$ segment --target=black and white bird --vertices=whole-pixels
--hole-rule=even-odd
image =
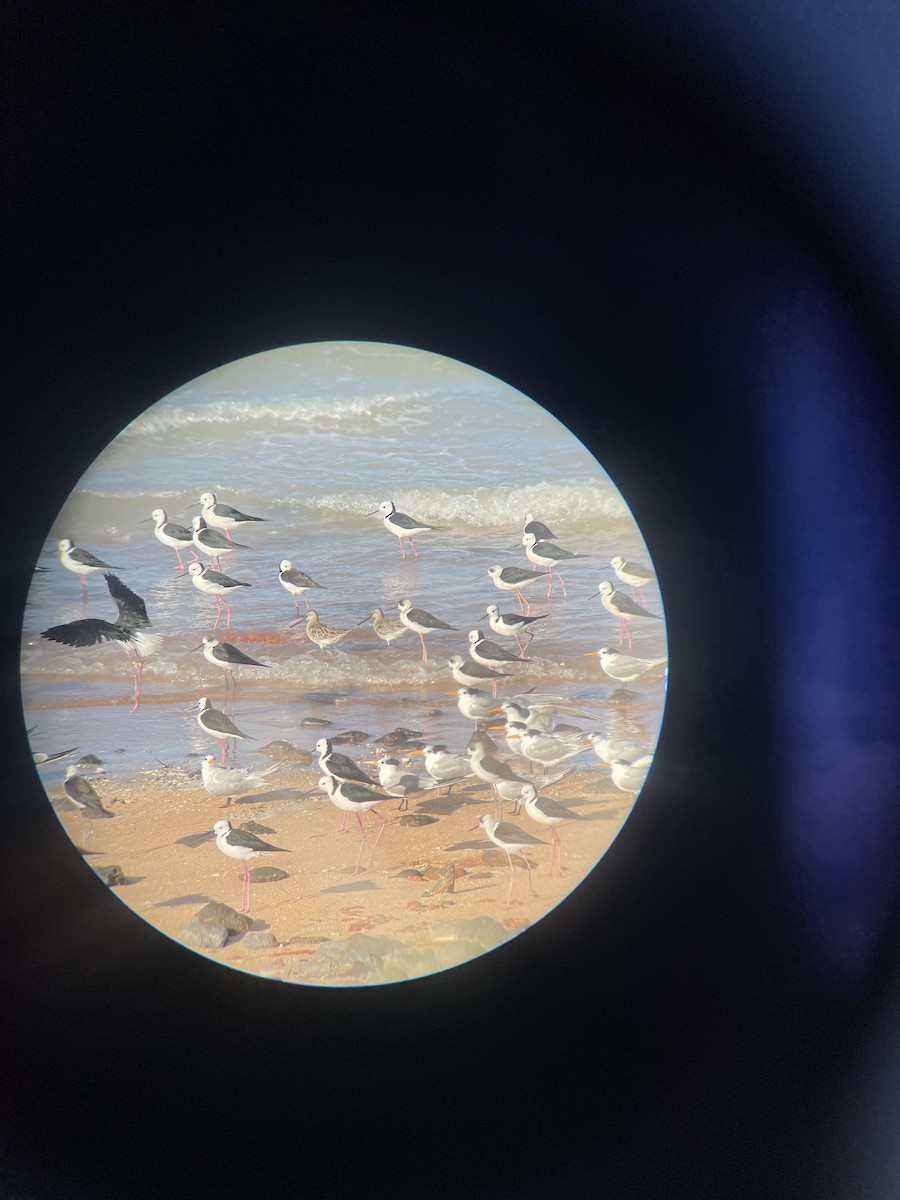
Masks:
[[[467,661],[460,655],[452,655],[448,661],[454,681],[462,688],[472,688],[475,684],[490,681],[492,690],[492,695],[495,699],[498,679],[508,677],[508,673],[495,670],[485,665],[472,661]]]
[[[644,603],[643,588],[656,582],[656,576],[651,570],[641,564],[626,560],[623,556],[618,555],[611,558],[611,565],[620,581],[630,586],[633,600],[637,600],[636,591],[640,591],[642,604]]]
[[[550,875],[554,875],[554,856],[557,860],[558,874],[562,874],[561,858],[562,854],[561,842],[556,826],[568,820],[588,820],[584,815],[573,811],[551,798],[539,795],[534,785],[526,784],[521,788],[520,799],[528,816],[537,822],[550,827],[551,844]]]
[[[363,785],[350,781],[341,781],[331,775],[321,776],[318,782],[319,788],[328,795],[333,805],[343,812],[344,816],[340,832],[346,832],[346,823],[351,813],[355,813],[360,827],[361,839],[357,860],[352,873],[357,875],[361,870],[360,863],[366,839],[366,835],[362,820],[362,813],[368,811],[382,823],[373,846],[369,869],[371,869],[378,843],[388,820],[380,813],[376,811],[376,806],[386,800],[385,796],[375,792]]]
[[[208,526],[225,530],[226,536],[230,538],[230,530],[244,524],[264,522],[263,518],[248,515],[226,504],[218,502],[215,494],[211,492],[205,492],[200,496],[201,513]]]
[[[297,600],[298,595],[303,595],[308,613],[311,607],[305,594],[308,590],[321,588],[327,590],[304,572],[294,568],[290,560],[285,559],[280,562],[278,579],[280,583],[292,597],[296,611],[299,615],[299,606]]]
[[[398,603],[401,622],[409,629],[418,634],[422,648],[422,661],[427,661],[427,651],[424,638],[424,634],[439,631],[453,631],[455,628],[427,611],[413,606],[411,599],[406,598]]]
[[[538,577],[533,571],[529,571],[516,567],[494,565],[488,569],[487,573],[497,588],[503,591],[515,591],[519,602],[520,610],[523,614],[529,614],[532,607],[522,593],[521,589],[535,582]]]
[[[88,779],[78,774],[77,767],[69,766],[66,771],[66,775],[63,785],[66,796],[81,810],[83,817],[91,819],[106,819],[114,817],[114,814],[104,807],[96,791]]]
[[[227,798],[224,807],[230,806],[233,798],[265,785],[268,776],[278,770],[280,764],[276,763],[263,770],[255,770],[244,768],[229,768],[216,765],[214,755],[208,755],[202,764],[201,773],[204,787],[210,795]]]
[[[386,617],[381,607],[375,607],[370,616],[359,622],[358,626],[364,624],[371,618],[373,629],[376,635],[389,646],[409,631],[409,627],[402,622]]]
[[[598,591],[588,598],[591,599],[600,596],[604,608],[619,620],[619,642],[621,646],[627,634],[629,649],[632,645],[632,637],[628,621],[629,618],[649,618],[659,620],[663,618],[659,615],[651,612],[636,603],[623,593],[616,590],[610,581],[601,581]]]
[[[533,533],[524,533],[522,540],[527,558],[534,564],[542,567],[546,570],[548,583],[547,596],[552,594],[552,571],[555,570],[565,597],[567,598],[565,583],[559,571],[559,564],[588,556],[569,551],[552,542],[538,540]]]
[[[519,657],[523,659],[526,651],[534,637],[534,631],[529,627],[534,623],[547,619],[548,614],[542,614],[534,616],[528,616],[521,614],[501,613],[498,604],[487,605],[486,611],[490,628],[497,635],[515,638],[520,653]],[[523,647],[519,638],[519,634],[527,634],[528,640]]]
[[[237,647],[230,643],[221,641],[205,634],[201,645],[194,649],[202,649],[204,658],[213,665],[219,667],[224,671],[226,686],[226,702],[229,694],[229,680],[231,683],[232,695],[236,694],[236,682],[234,674],[235,667],[254,667],[264,669],[270,669],[268,664],[261,663],[246,654]]]
[[[220,569],[220,555],[227,553],[231,553],[238,549],[249,549],[251,548],[225,536],[217,529],[209,526],[202,516],[195,516],[192,521],[192,541],[195,548],[210,557],[210,566],[214,565],[216,570]]]
[[[216,739],[219,743],[222,753],[222,764],[226,760],[227,746],[226,739],[231,738],[242,740],[256,740],[249,735],[239,730],[235,724],[222,712],[213,707],[208,697],[204,696],[197,701],[197,721],[202,730]]]
[[[192,562],[189,566],[186,573],[191,579],[197,590],[212,596],[216,601],[217,615],[213,630],[217,629],[221,614],[222,607],[226,609],[227,616],[226,627],[231,628],[231,608],[224,598],[238,588],[253,586],[248,583],[239,581],[205,566],[199,562]]]
[[[263,840],[254,834],[244,830],[234,828],[228,821],[222,820],[215,823],[213,831],[216,835],[216,844],[221,853],[229,857],[241,860],[243,877],[242,900],[239,912],[249,912],[250,904],[250,889],[251,877],[247,863],[249,859],[265,854],[278,852],[291,853],[285,848],[276,846]]]
[[[62,566],[80,577],[84,592],[85,600],[87,595],[87,575],[102,571],[120,570],[124,568],[104,562],[89,551],[76,547],[72,539],[60,539],[58,543],[59,558]]]
[[[495,786],[499,781],[513,782],[523,785],[531,781],[514,771],[511,767],[497,756],[497,746],[488,735],[481,731],[477,731],[471,735],[467,748],[471,770],[479,779],[490,784],[495,793],[499,806],[502,806],[502,799]]]
[[[500,664],[526,662],[531,661],[511,653],[500,645],[485,638],[479,629],[475,629],[468,632],[469,653],[473,661],[492,668]]]
[[[347,755],[334,750],[332,742],[329,738],[321,738],[316,742],[315,749],[319,759],[319,766],[323,772],[341,782],[353,782],[372,787],[378,786],[361,768],[358,764]]]
[[[140,523],[155,522],[154,533],[156,537],[163,545],[176,550],[178,561],[178,567],[184,572],[187,568],[181,556],[181,551],[190,549],[193,556],[192,562],[198,560],[193,544],[193,531],[173,521],[169,521],[165,509],[158,508],[153,510],[149,518],[143,519]]]
[[[377,509],[372,511],[368,516],[379,514],[382,518],[384,526],[387,530],[397,536],[400,544],[401,557],[405,559],[405,551],[403,545],[403,538],[408,539],[414,558],[419,557],[412,536],[436,530],[440,528],[417,520],[404,513],[398,511],[393,501],[388,500],[380,503]]]
[[[550,530],[546,524],[536,519],[533,514],[530,512],[526,514],[523,530],[523,536],[531,534],[539,541],[551,541],[556,540],[557,536]]]
[[[506,904],[510,904],[514,870],[510,852],[523,850],[539,845],[547,844],[544,840],[533,836],[511,822],[498,821],[489,814],[484,814],[473,829],[481,828],[494,845],[505,851],[509,863],[510,877]],[[531,876],[531,864],[527,857],[522,856],[527,868],[530,891],[534,892]]]
[[[94,618],[84,618],[50,628],[39,635],[44,639],[75,648],[96,646],[106,642],[118,644],[128,655],[135,684],[132,712],[139,708],[144,659],[157,651],[162,644],[162,637],[144,632],[151,625],[144,601],[114,575],[107,573],[105,577],[109,592],[119,611],[116,623]]]

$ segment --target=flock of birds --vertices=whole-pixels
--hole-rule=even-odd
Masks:
[[[530,567],[492,565],[486,572],[497,589],[517,595],[517,611],[503,612],[497,603],[485,606],[489,630],[510,648],[474,629],[467,634],[468,657],[457,653],[447,659],[460,714],[476,726],[463,753],[453,753],[445,744],[407,745],[405,755],[389,754],[361,765],[324,737],[317,740],[318,787],[343,814],[342,831],[354,813],[361,833],[354,874],[359,873],[367,837],[363,813],[379,822],[371,859],[389,820],[377,808],[391,798],[399,798],[401,811],[413,797],[474,778],[492,788],[495,812],[482,815],[477,826],[509,859],[508,903],[511,899],[514,853],[547,843],[503,816],[503,805],[510,802],[551,835],[550,874],[562,872],[559,824],[586,818],[540,792],[576,769],[568,761],[593,750],[619,790],[634,795],[642,788],[653,759],[648,747],[565,723],[573,717],[593,721],[596,715],[553,693],[521,692],[498,701],[498,688],[532,660],[526,656],[538,626],[549,614],[535,614],[525,592],[546,577],[548,598],[557,580],[564,597],[568,596],[560,568],[584,556],[563,548],[552,530],[528,513],[520,539]],[[208,695],[198,698],[196,718],[200,729],[221,746],[221,763],[210,753],[202,764],[203,785],[210,794],[230,800],[263,785],[278,765],[258,771],[232,765],[237,743],[250,737],[235,724],[236,670],[268,667],[215,635],[224,612],[231,628],[231,603],[241,588],[253,586],[222,572],[222,558],[246,547],[233,539],[232,532],[262,520],[218,501],[215,493],[204,492],[190,529],[170,520],[162,508],[150,515],[157,540],[177,553],[177,570],[217,603],[213,633],[202,637],[203,658],[224,672],[226,703],[232,698],[231,715],[214,707]],[[87,577],[102,572],[119,617],[114,621],[87,617],[49,628],[40,637],[73,649],[116,643],[128,654],[134,680],[133,713],[140,705],[144,660],[161,649],[164,639],[152,632],[145,602],[113,572],[123,569],[64,539],[57,542],[60,564],[80,577],[87,603]],[[641,680],[663,682],[667,658],[638,658],[621,648],[632,649],[631,620],[662,621],[637,599],[656,578],[648,568],[615,555],[610,562],[618,582],[631,590],[630,597],[610,580],[603,580],[594,596],[619,623],[619,644],[589,652],[617,687],[612,698],[628,696],[624,685]],[[324,587],[284,558],[276,578],[291,597],[307,639],[326,653],[353,630],[327,624],[309,604],[307,593]],[[389,648],[411,631],[419,637],[423,662],[428,662],[427,637],[456,628],[405,598],[398,603],[396,620],[378,606],[358,624],[371,620],[373,631]],[[243,863],[242,913],[250,910],[250,858],[285,850],[221,819],[213,829],[220,852]],[[369,516],[380,515],[385,529],[398,538],[402,558],[419,556],[414,539],[440,530],[399,511],[392,501],[384,501]],[[86,818],[111,817],[88,779],[69,766],[64,791]],[[52,755],[34,754],[37,765],[75,752],[62,751]],[[501,735],[516,764],[506,757],[491,733]],[[423,756],[424,775],[417,774],[412,762],[415,755]],[[362,768],[377,767],[377,778]],[[531,863],[524,857],[531,886]],[[187,565],[181,553],[194,556]]]

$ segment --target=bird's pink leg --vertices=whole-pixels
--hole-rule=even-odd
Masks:
[[[348,811],[343,811],[342,820],[339,832],[341,833],[345,833],[349,832],[349,819],[350,815]]]
[[[491,682],[492,692],[492,698],[496,700],[497,686],[497,680],[493,679]]]
[[[423,656],[422,660],[423,662],[427,661],[427,651],[424,639],[424,637],[421,632],[419,633],[420,641],[422,646]]]
[[[226,628],[231,629],[231,609],[229,605],[225,602],[223,597],[222,602],[226,610],[227,614]]]
[[[625,631],[627,635],[629,649],[633,648],[632,647],[632,637],[629,624],[626,618],[624,620]]]
[[[398,535],[398,539],[400,544],[401,553],[401,557],[405,560],[405,550],[403,544],[403,537]]]
[[[354,870],[351,874],[356,874],[361,873],[360,863],[364,846],[366,839],[366,835],[362,820],[361,812],[356,813],[360,828],[361,834],[361,839],[357,861]]]
[[[218,627],[219,622],[221,615],[221,605],[220,598],[217,594],[214,597],[216,603],[217,611],[217,615],[216,620],[214,626],[214,632]]]
[[[184,570],[186,569],[185,565],[181,557],[180,548],[176,547],[176,553],[178,560],[178,564],[181,569]]]
[[[382,823],[375,840],[370,861],[370,865],[369,869],[371,872],[375,853],[377,849],[379,841],[387,824],[387,819],[373,808],[369,810],[372,816],[378,818]]]
[[[518,634],[514,634],[515,639],[520,652],[518,657],[523,658],[525,653],[525,649],[522,645],[519,639]]]
[[[557,566],[557,568],[553,568],[556,570],[557,576],[562,587],[564,598],[567,599],[567,594],[564,582],[560,573]]]
[[[551,849],[551,878],[553,875],[553,868],[554,854],[557,858],[558,872],[561,877],[561,842],[555,826],[550,826],[552,846]]]
[[[550,596],[552,592],[552,572],[550,567],[547,567],[546,569],[548,581],[548,590],[547,595]]]
[[[229,540],[233,540],[229,529],[227,528],[226,527],[225,532],[226,536]]]
[[[300,616],[300,613],[298,600],[297,593],[291,593],[292,597],[295,607],[295,612],[298,617]]]
[[[509,866],[510,874],[507,901],[507,905],[511,904],[511,895],[513,880],[513,876],[514,870],[510,854],[508,850],[506,850]]]
[[[524,861],[525,861],[528,874],[528,879],[530,891],[535,894],[531,876],[531,870],[530,861],[527,856],[528,855],[523,854]]]
[[[242,860],[243,876],[243,880],[241,912],[249,912],[250,875],[248,866],[246,860]]]
[[[520,613],[525,614],[524,598],[520,590],[517,587],[516,592],[519,603]]]
[[[303,596],[306,606],[307,612],[311,611],[311,607],[309,603],[308,599],[305,593],[304,592]]]
[[[416,560],[418,558],[418,554],[413,541],[411,537],[408,537],[409,543],[413,551],[413,556]]]

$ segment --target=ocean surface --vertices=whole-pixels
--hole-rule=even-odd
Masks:
[[[174,391],[123,430],[87,471],[52,525],[29,598],[22,635],[23,700],[35,750],[51,751],[73,746],[101,757],[108,773],[130,777],[147,767],[189,765],[219,747],[196,724],[196,700],[205,694],[223,708],[224,676],[197,648],[215,623],[216,603],[179,575],[175,551],[160,545],[146,519],[157,506],[188,527],[203,491],[265,521],[240,527],[232,536],[249,547],[222,557],[222,571],[251,585],[232,596],[232,629],[222,620],[216,635],[270,666],[240,671],[233,720],[256,740],[238,744],[236,762],[251,765],[257,748],[278,737],[311,751],[321,731],[299,727],[304,716],[332,721],[325,734],[357,729],[376,737],[403,724],[462,752],[473,727],[457,710],[447,658],[457,652],[468,658],[467,631],[476,628],[515,651],[515,641],[490,634],[485,606],[517,612],[516,594],[498,591],[486,573],[491,564],[529,567],[520,538],[527,511],[550,526],[561,546],[584,556],[563,568],[567,599],[555,578],[549,598],[544,577],[526,590],[534,614],[547,613],[515,678],[501,681],[500,696],[533,689],[561,693],[598,714],[591,726],[655,746],[664,705],[664,683],[633,685],[634,703],[610,702],[614,686],[585,652],[618,643],[618,624],[592,595],[602,579],[616,580],[609,559],[616,554],[653,566],[625,500],[590,453],[548,412],[503,382],[439,355],[379,344],[334,342],[269,351],[220,368]],[[163,648],[145,664],[141,708],[131,713],[132,677],[127,658],[116,644],[74,650],[39,638],[43,629],[86,616],[117,619],[102,573],[89,576],[86,606],[79,578],[60,565],[55,542],[66,537],[117,567],[116,574],[144,599]],[[277,574],[285,557],[324,586],[308,596],[324,622],[353,631],[329,653],[309,643]],[[427,636],[428,662],[412,632],[387,649],[366,620],[376,604],[392,617],[405,596],[459,630]],[[402,559],[397,540],[372,513],[383,500],[440,529],[415,539],[420,557]],[[666,654],[665,622],[634,620],[632,653],[653,659]],[[663,613],[656,585],[644,589],[647,608]],[[63,775],[64,764],[41,768],[51,789]]]

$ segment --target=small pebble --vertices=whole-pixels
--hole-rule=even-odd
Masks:
[[[121,868],[117,865],[111,865],[109,866],[99,866],[95,869],[98,876],[109,887],[122,886],[128,882]]]
[[[96,756],[96,755],[89,753],[84,755],[76,761],[76,766],[80,767],[91,766],[101,766],[103,761]]]
[[[330,739],[334,746],[347,744],[356,745],[361,744],[369,740],[370,735],[361,731],[355,730],[341,734],[337,734]]]
[[[431,815],[420,813],[408,813],[400,817],[398,824],[408,826],[422,826],[437,822],[438,818]]]
[[[210,924],[196,924],[192,922],[180,931],[179,936],[187,945],[202,949],[220,949],[227,943],[229,932],[222,926]]]
[[[251,931],[244,936],[241,942],[241,946],[248,949],[266,949],[278,946],[278,941],[274,934],[269,931]]]
[[[324,728],[332,725],[334,723],[326,719],[314,717],[305,717],[300,722],[300,728]]]
[[[191,923],[200,926],[205,925],[218,926],[232,934],[246,933],[252,925],[252,920],[247,914],[239,913],[229,906],[216,901],[211,901],[195,914]]]
[[[274,882],[286,879],[290,877],[288,872],[276,867],[269,865],[250,868],[250,878],[253,883],[263,883]]]

